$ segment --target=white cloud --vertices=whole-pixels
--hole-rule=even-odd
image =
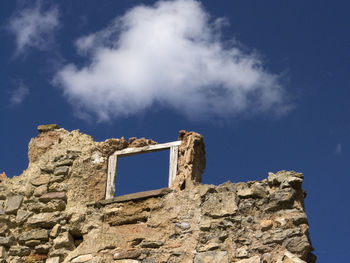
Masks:
[[[173,1],[159,1],[153,6],[140,5],[130,10],[122,16],[117,18],[105,29],[80,38],[76,42],[77,51],[88,58],[86,65],[79,68],[73,64],[68,64],[57,73],[54,82],[62,88],[66,96],[81,116],[93,116],[101,120],[137,114],[155,106],[169,107],[191,118],[230,117],[240,114],[267,112],[285,112],[289,107],[285,100],[284,88],[279,84],[279,76],[270,73],[265,70],[260,59],[256,54],[243,52],[236,44],[229,47],[220,40],[220,26],[227,20],[220,18],[213,21],[198,1],[191,0],[177,0]]]
[[[10,101],[12,105],[16,105],[22,103],[25,98],[29,93],[29,88],[26,86],[22,84],[19,84],[19,87],[12,92],[10,99]]]
[[[16,53],[21,54],[28,48],[35,48],[41,50],[47,49],[49,43],[51,43],[52,39],[52,34],[55,29],[60,25],[58,20],[59,12],[57,7],[51,7],[47,10],[43,10],[42,1],[38,1],[30,7],[22,9],[14,13],[14,14],[9,20],[8,26],[8,30],[14,34],[16,39]]]

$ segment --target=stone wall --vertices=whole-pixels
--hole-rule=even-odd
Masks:
[[[40,134],[29,142],[29,168],[20,176],[12,178],[1,177],[0,188],[0,263],[43,262],[49,263],[74,262],[165,263],[194,262],[198,263],[213,262],[223,263],[234,262],[246,263],[293,262],[315,262],[308,232],[308,225],[303,203],[305,194],[301,187],[303,178],[301,173],[282,171],[275,174],[269,173],[268,178],[260,182],[236,183],[228,182],[218,186],[201,184],[201,176],[205,167],[204,144],[202,136],[196,133],[181,131],[179,137],[182,142],[179,149],[178,174],[172,189],[166,188],[127,195],[104,200],[106,184],[108,156],[114,152],[129,147],[140,147],[155,144],[153,140],[132,138],[127,141],[123,138],[96,142],[89,136],[76,131],[69,132],[54,125],[39,127]]]

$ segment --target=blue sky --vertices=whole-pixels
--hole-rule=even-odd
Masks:
[[[348,71],[350,67],[349,3],[345,1],[178,1],[163,2],[127,0],[114,1],[110,0],[40,1],[6,1],[1,2],[0,15],[0,119],[2,124],[0,131],[0,171],[5,171],[8,176],[19,175],[27,166],[27,145],[31,137],[37,136],[36,126],[40,124],[56,123],[68,130],[78,129],[98,140],[115,137],[149,137],[161,143],[176,140],[179,129],[193,130],[203,134],[206,143],[207,166],[203,179],[204,183],[219,184],[228,180],[234,182],[265,179],[269,171],[294,170],[305,173],[304,187],[307,191],[306,208],[309,219],[311,237],[319,262],[347,262],[350,213],[347,205],[348,200],[350,140],[349,103],[350,95]],[[166,168],[167,155],[158,153],[155,158],[124,159],[121,164],[119,181],[125,193],[166,186]],[[132,171],[137,178],[128,176]]]

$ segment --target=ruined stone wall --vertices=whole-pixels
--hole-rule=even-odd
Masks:
[[[0,184],[0,263],[39,262],[43,263],[78,262],[100,263],[105,262],[133,263],[188,262],[202,263],[211,262],[223,263],[234,262],[246,263],[295,262],[315,262],[308,232],[308,225],[303,203],[305,194],[301,187],[303,178],[301,173],[282,171],[275,174],[270,173],[267,179],[260,182],[236,183],[228,182],[218,186],[200,184],[202,173],[205,167],[204,144],[202,136],[196,133],[181,131],[179,137],[182,142],[179,149],[178,172],[173,189],[167,188],[132,194],[104,200],[106,184],[108,156],[114,152],[129,147],[141,147],[156,143],[149,139],[110,139],[103,142],[96,142],[89,136],[76,131],[69,132],[56,126],[44,126],[39,128],[40,134],[29,143],[29,166],[22,175],[11,179],[2,176]]]

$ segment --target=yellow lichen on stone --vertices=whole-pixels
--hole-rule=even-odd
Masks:
[[[61,128],[56,124],[49,124],[45,125],[39,125],[37,128],[37,130],[41,133],[55,130]]]

